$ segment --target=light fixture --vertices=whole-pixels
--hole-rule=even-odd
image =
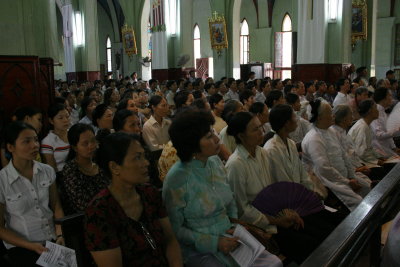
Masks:
[[[337,21],[338,5],[338,0],[329,0],[328,14],[329,22],[331,22],[333,23]]]
[[[169,0],[169,16],[170,30],[170,34],[174,35],[176,34],[177,22],[177,0]]]
[[[81,12],[80,11],[76,11],[74,14],[73,21],[73,26],[74,31],[73,38],[75,46],[83,46],[85,42],[84,20],[84,19]]]

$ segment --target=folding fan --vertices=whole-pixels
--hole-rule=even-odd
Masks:
[[[301,217],[316,213],[324,209],[324,205],[318,196],[314,192],[309,190],[299,183],[287,182],[277,182],[266,187],[260,192],[252,203],[255,208],[264,213],[274,216],[284,209],[291,209],[297,212]]]

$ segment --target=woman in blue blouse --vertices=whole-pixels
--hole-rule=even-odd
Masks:
[[[227,177],[223,164],[217,155],[219,151],[219,140],[212,130],[214,120],[210,113],[199,111],[188,110],[177,116],[170,127],[169,132],[172,142],[180,159],[168,172],[163,189],[163,197],[172,225],[182,249],[185,265],[189,267],[198,266],[237,266],[228,253],[237,248],[238,244],[237,238],[227,237],[223,234],[232,233],[230,218],[237,218],[237,210],[232,191],[226,181]],[[260,266],[281,266],[279,259],[266,251],[256,262],[262,261]]]

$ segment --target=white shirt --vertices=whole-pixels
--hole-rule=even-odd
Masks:
[[[166,96],[166,98],[168,105],[173,106],[175,106],[174,97],[175,97],[175,93],[171,91],[170,90]]]
[[[325,130],[313,127],[307,134],[303,140],[302,145],[303,156],[302,158],[304,163],[312,167],[314,172],[324,185],[331,189],[334,194],[351,210],[355,209],[358,204],[362,201],[362,197],[356,193],[349,187],[349,178],[355,178],[355,173],[352,165],[346,154],[339,144],[331,130]]]
[[[33,177],[32,182],[20,175],[13,165],[12,160],[10,160],[9,164],[0,171],[0,201],[5,207],[5,227],[15,232],[27,240],[33,242],[40,242],[55,239],[55,230],[53,220],[53,213],[49,207],[49,188],[55,182],[56,176],[53,168],[45,164],[34,161],[33,170]],[[15,246],[4,242],[7,249]]]
[[[330,128],[340,142],[341,145],[343,149],[347,154],[347,155],[351,160],[353,167],[356,168],[362,167],[362,161],[358,154],[357,154],[352,140],[350,136],[346,134],[346,130],[341,127],[337,125],[332,125]]]
[[[163,149],[164,145],[167,144],[170,139],[168,132],[168,130],[171,124],[171,121],[165,118],[163,118],[161,125],[157,122],[153,116],[151,116],[149,120],[147,120],[143,127],[143,131],[142,132],[143,138],[146,143],[151,151],[155,151]]]
[[[352,140],[354,145],[355,151],[362,161],[364,163],[377,164],[378,160],[382,155],[376,151],[372,144],[373,133],[369,125],[361,118],[352,126],[348,133]]]
[[[57,168],[57,171],[61,171],[66,163],[66,159],[68,155],[70,147],[69,143],[64,142],[63,140],[51,131],[50,131],[47,136],[43,139],[41,144],[40,153],[45,154],[52,154],[55,160]]]
[[[240,101],[239,95],[238,93],[233,91],[230,88],[229,90],[224,96],[224,101],[226,102],[233,99],[234,100]]]
[[[387,131],[386,124],[387,126],[387,121],[388,117],[383,106],[377,104],[377,108],[379,112],[379,117],[371,123],[371,128],[374,133],[372,143],[373,147],[380,153],[386,157],[396,156],[397,154],[392,150],[396,147],[393,140],[393,136],[398,134],[399,132],[396,130],[392,132]]]
[[[229,152],[232,153],[235,151],[237,145],[234,137],[230,135],[227,134],[227,130],[228,126],[227,126],[223,128],[219,134],[219,137],[222,144],[224,144],[224,145]]]
[[[348,94],[344,94],[340,92],[339,91],[335,98],[333,102],[333,107],[337,106],[338,105],[349,105],[349,104],[351,100],[351,98]]]
[[[270,225],[266,216],[251,204],[261,190],[274,182],[269,173],[269,158],[267,158],[267,152],[260,147],[257,147],[256,152],[256,156],[252,157],[244,147],[239,144],[234,152],[227,161],[226,166],[228,178],[228,181],[235,196],[238,210],[238,215],[239,219],[258,226],[266,230],[276,231],[276,227]]]
[[[312,124],[308,121],[302,118],[300,115],[296,114],[297,126],[296,130],[288,135],[296,143],[301,143],[303,139],[307,133],[312,127]]]
[[[262,92],[257,92],[255,97],[255,101],[258,102],[265,103],[266,97],[264,93]]]
[[[264,148],[267,152],[267,156],[269,160],[269,172],[274,182],[287,181],[299,183],[311,190],[314,190],[314,185],[302,164],[294,141],[288,138],[287,140],[288,144],[287,147],[281,138],[277,133],[264,145]]]
[[[395,132],[399,130],[400,128],[400,103],[397,103],[390,114],[388,115],[386,127],[388,132]]]

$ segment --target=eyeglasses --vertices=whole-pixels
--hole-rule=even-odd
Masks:
[[[153,250],[155,250],[157,248],[155,240],[153,239],[150,233],[145,227],[142,223],[139,222],[142,229],[144,235],[148,243],[149,243]]]

